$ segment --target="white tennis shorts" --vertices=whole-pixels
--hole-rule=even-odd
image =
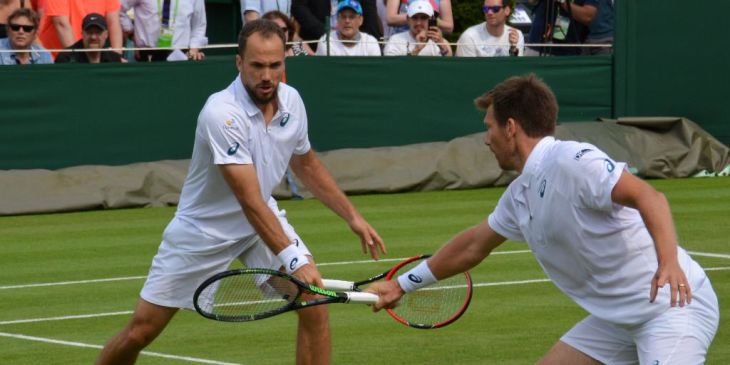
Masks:
[[[620,365],[636,364],[657,365],[689,365],[704,364],[707,351],[717,330],[719,321],[719,308],[717,298],[708,278],[701,287],[693,290],[692,303],[683,307],[673,307],[657,317],[641,325],[630,328],[620,327],[590,315],[577,324],[562,337],[561,341],[605,364]]]
[[[226,270],[236,258],[247,267],[266,268],[278,270],[281,266],[280,261],[257,234],[233,241],[223,241],[208,236],[191,224],[176,217],[168,226],[163,235],[163,239],[154,258],[146,281],[140,293],[141,298],[151,303],[167,307],[193,309],[193,296],[196,289],[204,280],[217,273]],[[283,215],[279,213],[278,217],[286,234],[292,242],[296,242],[301,251],[311,256],[310,252]]]

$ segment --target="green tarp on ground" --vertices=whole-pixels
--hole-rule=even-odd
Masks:
[[[0,215],[58,212],[96,209],[170,205],[177,203],[189,160],[168,160],[119,166],[82,166],[53,170],[32,169],[0,171]],[[502,171],[491,153],[483,142],[484,133],[476,133],[445,142],[423,143],[404,146],[333,150],[321,153],[320,157],[344,191],[351,194],[474,188],[505,185],[515,177],[517,173]],[[571,123],[558,126],[556,136],[560,139],[578,140],[593,143],[617,160],[628,162],[638,175],[651,178],[689,177],[702,170],[721,171],[730,164],[730,149],[715,139],[692,122],[682,118],[635,118],[597,122]],[[277,197],[286,198],[290,195],[284,182],[274,192]]]

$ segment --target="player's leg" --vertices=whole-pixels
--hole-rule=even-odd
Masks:
[[[582,352],[559,340],[537,364],[540,365],[601,365],[602,363],[594,359]]]
[[[537,364],[542,365],[562,365],[566,364],[577,365],[593,365],[602,364],[623,365],[638,364],[638,359],[632,335],[627,331],[592,316],[588,316],[577,324],[560,339]]]
[[[148,302],[140,298],[131,320],[122,330],[105,345],[96,363],[98,365],[108,365],[117,364],[121,365],[134,364],[141,350],[151,343],[163,330],[177,311],[177,308],[162,307]]]
[[[328,317],[328,311],[326,306],[316,306],[297,311],[298,318],[297,347],[297,359],[296,363],[299,365],[309,365],[314,364],[323,365],[330,364],[331,360],[331,338]],[[310,299],[314,296],[308,295],[304,300]],[[309,256],[310,262],[314,264],[314,260]]]

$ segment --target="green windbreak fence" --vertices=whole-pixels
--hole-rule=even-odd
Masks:
[[[5,90],[0,101],[0,169],[57,168],[86,164],[116,165],[146,161],[190,158],[197,116],[209,95],[228,86],[237,74],[232,56],[199,62],[110,65],[42,65],[0,68],[0,83]],[[593,120],[597,117],[610,117],[612,108],[612,63],[609,57],[457,59],[423,58],[342,58],[304,57],[287,60],[287,75],[290,84],[299,89],[307,107],[310,124],[310,139],[317,150],[357,147],[389,146],[423,142],[441,141],[483,130],[482,114],[476,111],[472,100],[511,75],[533,72],[542,77],[552,86],[561,104],[560,122]]]

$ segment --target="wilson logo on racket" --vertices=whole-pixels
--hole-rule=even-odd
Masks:
[[[408,279],[413,282],[417,283],[421,283],[423,281],[422,278],[414,274],[410,274],[409,276],[408,274]]]

